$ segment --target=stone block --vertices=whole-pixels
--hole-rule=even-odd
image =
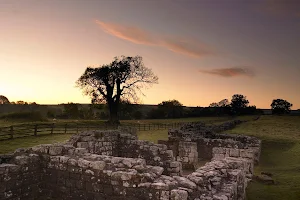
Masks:
[[[240,155],[240,149],[236,149],[230,148],[230,152],[229,153],[230,157],[239,157]]]
[[[187,200],[188,198],[188,192],[184,190],[173,189],[172,191],[171,189],[171,196],[170,194],[171,200]]]
[[[63,150],[63,147],[61,146],[50,146],[49,149],[49,155],[61,155]]]

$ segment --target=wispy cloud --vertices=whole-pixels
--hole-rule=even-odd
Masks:
[[[110,23],[105,22],[97,20],[96,19],[96,23],[106,32],[114,36],[137,44],[153,46],[159,46],[167,49],[176,53],[177,53],[193,57],[202,57],[208,55],[214,54],[212,49],[206,45],[201,43],[197,41],[190,41],[176,38],[172,37],[165,37],[156,35],[149,32],[136,27]]]
[[[296,0],[265,0],[267,1],[262,1],[260,5],[260,10],[267,13],[279,16],[283,16],[300,17],[300,1]]]
[[[208,70],[198,70],[202,73],[204,73],[219,76],[226,77],[230,77],[243,76],[252,77],[254,76],[254,72],[248,68],[246,67],[232,67],[230,68],[220,68]]]

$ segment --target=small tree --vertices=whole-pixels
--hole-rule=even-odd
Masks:
[[[92,103],[107,103],[108,105],[110,115],[109,118],[109,123],[114,124],[119,123],[119,118],[118,113],[119,109],[119,105],[121,97],[124,99],[132,100],[137,103],[138,97],[138,93],[142,93],[141,89],[145,87],[153,84],[158,82],[158,77],[154,75],[151,69],[145,67],[142,60],[141,56],[129,57],[121,56],[120,58],[116,57],[115,58],[112,63],[96,68],[88,67],[80,78],[76,82],[77,86],[83,90],[85,94],[90,96],[92,100]]]
[[[283,114],[290,113],[290,108],[294,105],[285,100],[281,99],[274,99],[271,104],[272,114]]]
[[[229,99],[224,99],[219,102],[217,103],[214,102],[209,105],[209,107],[226,107],[230,105],[229,101],[227,100]]]
[[[240,114],[241,110],[247,107],[249,103],[249,102],[246,98],[246,96],[239,94],[234,94],[232,97],[230,105],[231,107],[231,111],[233,115]]]
[[[79,118],[79,114],[80,114],[78,106],[78,104],[77,104],[70,102],[71,103],[63,104],[64,110],[63,112],[65,116],[66,116],[71,119],[75,119]]]
[[[14,102],[19,105],[28,105],[28,102],[27,102],[21,100]]]
[[[10,104],[9,100],[8,99],[8,98],[2,95],[0,95],[0,104]]]
[[[80,107],[78,111],[79,113],[79,118],[84,119],[94,119],[95,115],[94,114],[93,105],[91,104],[89,105],[87,106],[89,107],[81,106]]]
[[[183,116],[183,105],[177,100],[171,100],[167,101],[163,101],[162,103],[158,104],[158,109],[162,110],[164,114],[164,118],[178,118]]]

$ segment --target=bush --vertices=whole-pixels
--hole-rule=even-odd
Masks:
[[[3,114],[0,116],[0,119],[8,121],[47,121],[47,119],[39,112],[15,112],[11,113]]]
[[[52,111],[47,111],[47,117],[50,118],[55,118],[55,113]]]
[[[134,119],[142,119],[143,117],[143,113],[139,110],[138,110],[134,112],[133,115]]]

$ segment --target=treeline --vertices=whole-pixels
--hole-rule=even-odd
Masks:
[[[215,116],[223,116],[246,115],[252,115],[263,114],[262,111],[257,109],[256,106],[248,106],[249,102],[244,95],[235,94],[237,95],[233,95],[231,102],[228,101],[228,99],[224,99],[217,103],[211,103],[209,107],[190,107],[188,108],[183,106],[180,102],[176,100],[164,101],[158,105],[157,109],[152,109],[148,115],[149,118],[156,118],[154,119],[163,118],[173,118],[192,117]]]
[[[62,112],[58,112],[54,110],[49,110],[47,114],[48,119],[49,118],[66,119],[105,119],[105,120],[109,118],[109,110],[107,105],[103,104],[95,104],[83,105],[70,102],[71,103],[63,104],[59,104],[64,107],[63,108]],[[143,108],[142,109],[143,105],[132,104],[128,102],[121,102],[120,104],[120,108],[119,115],[120,119],[141,119],[145,118],[145,116],[142,112]]]
[[[236,94],[232,96],[231,102],[225,99],[217,103],[213,103],[208,107],[186,107],[181,104],[178,100],[172,100],[164,101],[160,103],[156,106],[151,106],[151,108],[147,108],[145,105],[132,104],[128,101],[121,101],[119,107],[119,119],[127,120],[134,119],[156,119],[179,118],[193,117],[216,116],[223,116],[246,115],[251,115],[264,114],[254,106],[248,106],[249,102],[245,96]],[[59,115],[52,115],[49,113],[48,117],[54,118],[73,119],[109,119],[109,111],[106,104],[91,104],[87,106],[89,107],[84,107],[79,104],[71,103],[67,104],[61,104],[64,108],[63,113]]]
[[[256,115],[264,114],[258,109],[253,105],[249,105],[249,102],[245,96],[240,94],[234,94],[229,102],[229,99],[224,99],[218,102],[214,102],[209,105],[209,107],[186,107],[177,100],[172,100],[164,101],[155,106],[149,106],[145,105],[133,104],[129,101],[125,100],[120,101],[118,114],[120,119],[124,120],[137,119],[156,119],[179,118],[194,117],[217,116]],[[70,102],[66,104],[61,104],[54,108],[50,106],[47,107],[47,112],[45,117],[53,119],[53,118],[62,119],[109,119],[109,110],[107,104],[95,104],[83,105]],[[285,100],[281,99],[274,99],[271,104],[272,114],[285,114],[289,113],[292,106],[292,104]],[[5,97],[0,95],[0,104],[14,104]],[[23,101],[19,101],[15,104],[28,105],[36,105],[33,107],[38,107],[38,104],[34,103],[27,103]],[[16,117],[19,115],[15,114],[4,117]],[[39,111],[38,108],[33,111]]]

